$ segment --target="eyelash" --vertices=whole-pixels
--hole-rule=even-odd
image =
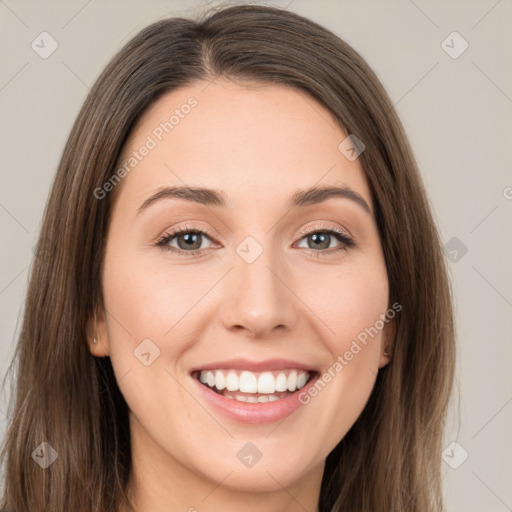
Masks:
[[[317,257],[321,257],[330,255],[339,251],[345,251],[355,246],[354,240],[341,230],[331,226],[329,227],[322,227],[312,230],[307,230],[299,232],[300,240],[309,235],[319,233],[326,233],[334,236],[342,245],[335,248],[319,250],[311,249],[303,249]],[[154,245],[169,251],[188,256],[195,256],[206,249],[198,249],[186,251],[168,245],[171,240],[176,237],[183,234],[192,232],[197,234],[206,235],[209,239],[214,240],[214,235],[208,229],[191,226],[185,226],[174,231],[164,233],[157,241]]]

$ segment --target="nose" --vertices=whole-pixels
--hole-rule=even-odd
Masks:
[[[284,270],[264,251],[254,262],[248,263],[238,256],[235,260],[234,267],[225,283],[224,298],[221,313],[222,321],[225,328],[235,333],[244,331],[254,338],[270,338],[279,331],[287,331],[293,329],[298,317],[297,306],[297,300],[289,286]]]

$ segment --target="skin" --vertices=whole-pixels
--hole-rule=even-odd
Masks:
[[[91,320],[91,330],[99,342],[89,347],[95,357],[110,356],[119,386],[129,406],[133,467],[129,493],[139,511],[158,512],[173,510],[290,512],[317,509],[325,458],[355,422],[369,398],[379,369],[390,361],[383,348],[391,339],[391,321],[310,401],[280,423],[264,425],[243,425],[214,411],[201,399],[189,375],[190,367],[239,356],[250,359],[288,358],[312,365],[323,374],[349,349],[353,340],[388,310],[388,279],[367,182],[359,159],[350,162],[337,148],[346,135],[329,112],[312,98],[285,86],[237,83],[219,78],[209,85],[202,83],[176,90],[160,98],[140,119],[125,148],[125,156],[142,145],[155,128],[193,95],[199,103],[117,186],[101,278],[106,309]],[[215,188],[223,193],[229,207],[206,206],[179,199],[160,199],[137,216],[138,207],[161,186],[185,185]],[[351,199],[334,197],[320,204],[289,210],[286,203],[295,191],[316,185],[348,185],[370,204],[371,214]],[[187,256],[154,245],[157,239],[169,230],[185,226],[212,231],[214,238],[204,235],[201,255]],[[326,254],[331,249],[317,249],[301,229],[323,230],[338,226],[353,238],[355,247]],[[263,253],[250,265],[234,249],[249,235],[263,247]],[[133,355],[143,339],[151,339],[161,354],[147,367]],[[258,464],[246,469],[236,454],[250,440],[263,454]],[[332,234],[329,248],[344,246]],[[178,239],[170,244],[178,251]]]

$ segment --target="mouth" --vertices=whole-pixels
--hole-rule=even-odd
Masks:
[[[309,383],[312,379],[318,375],[318,371],[295,368],[262,371],[258,372],[235,368],[220,368],[214,369],[195,370],[190,373],[200,384],[217,394],[235,401],[257,404],[280,401],[297,393]]]

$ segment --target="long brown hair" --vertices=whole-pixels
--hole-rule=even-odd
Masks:
[[[128,407],[118,388],[109,357],[98,358],[91,356],[85,327],[97,307],[103,307],[100,272],[104,253],[106,228],[112,206],[112,194],[99,201],[94,192],[112,177],[125,142],[141,114],[162,95],[179,87],[224,76],[235,80],[283,84],[310,95],[331,111],[344,129],[365,143],[365,151],[359,156],[372,192],[375,212],[389,280],[390,303],[398,302],[403,307],[396,320],[392,362],[380,371],[370,399],[356,423],[327,457],[320,495],[319,511],[424,512],[443,509],[440,472],[443,428],[452,387],[455,355],[452,297],[439,238],[415,159],[403,128],[390,99],[373,71],[353,48],[325,28],[294,13],[267,6],[245,5],[224,8],[198,21],[177,18],[160,20],[143,29],[114,56],[91,90],[75,122],[66,144],[47,203],[25,303],[23,323],[11,368],[17,362],[17,385],[11,406],[12,416],[1,454],[5,467],[4,505],[12,512],[116,512],[124,499],[131,467]],[[45,441],[59,454],[56,461],[44,470],[34,462],[33,452]]]

